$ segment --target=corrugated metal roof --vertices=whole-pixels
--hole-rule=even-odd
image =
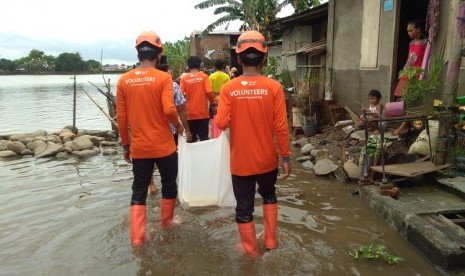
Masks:
[[[326,38],[322,38],[324,39],[319,40],[304,46],[298,49],[297,48],[297,53],[300,54],[305,54],[316,55],[321,53],[326,52],[326,48],[327,44]],[[295,55],[295,51],[291,51],[287,53],[288,57],[290,55]]]

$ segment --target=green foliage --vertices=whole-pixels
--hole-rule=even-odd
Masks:
[[[100,62],[95,60],[87,60],[86,62],[85,60],[85,64],[86,70],[87,72],[92,74],[101,73],[102,71],[102,66]]]
[[[410,67],[402,69],[399,74],[399,78],[405,77],[407,78],[407,82],[404,88],[404,92],[402,96],[402,100],[406,103],[407,106],[421,104],[426,97],[434,93],[440,84],[439,80],[443,66],[443,62],[445,47],[445,42],[443,42],[440,49],[438,55],[433,55],[431,58],[429,71],[426,71],[420,68],[416,67]],[[427,76],[422,79],[418,79],[421,74]]]
[[[394,265],[399,263],[403,261],[403,258],[391,254],[386,251],[386,247],[381,244],[373,245],[371,244],[367,246],[363,245],[358,248],[349,251],[349,255],[354,259],[359,259],[361,258],[369,260],[377,260],[381,258],[390,265]]]
[[[368,154],[370,157],[374,157],[377,152],[378,148],[378,139],[373,136],[369,136],[367,143],[367,146],[362,148],[361,153],[363,156],[368,150]]]
[[[267,64],[262,69],[262,75],[268,76],[271,75],[275,79],[279,79],[279,75],[278,71],[280,66],[279,65],[276,58],[275,57],[271,57],[267,59]]]
[[[294,100],[297,107],[301,107],[303,110],[303,114],[307,117],[313,116],[312,107],[312,95],[318,92],[318,88],[321,80],[318,69],[313,68],[306,72],[306,76],[303,81],[299,81],[297,87],[296,92],[294,95]]]
[[[294,86],[292,79],[292,77],[290,71],[287,69],[283,69],[281,72],[280,78],[281,82],[284,87],[289,88]]]
[[[416,67],[410,67],[402,70],[400,74],[400,78],[405,76],[407,78],[407,82],[404,88],[404,92],[402,96],[402,100],[406,103],[407,106],[421,104],[424,98],[430,94],[433,93],[435,88],[429,87],[427,81],[423,79],[419,79],[419,75],[427,73],[423,69]]]
[[[86,64],[79,53],[61,53],[55,60],[55,70],[58,72],[67,72],[77,73],[84,72],[87,68]]]
[[[163,53],[167,56],[167,60],[170,68],[173,72],[173,78],[175,79],[179,77],[185,70],[186,62],[190,54],[190,40],[187,36],[182,40],[180,40],[173,43],[169,42],[164,43],[163,48],[164,48]]]
[[[18,67],[16,63],[13,61],[6,59],[2,58],[1,60],[0,58],[0,72],[4,72],[9,73],[16,71],[17,67]]]
[[[320,0],[206,0],[194,6],[197,9],[208,9],[216,6],[214,13],[215,15],[224,14],[224,15],[206,27],[202,34],[203,35],[207,34],[217,27],[226,24],[226,29],[228,29],[229,23],[238,20],[243,22],[239,30],[241,31],[250,30],[259,30],[264,33],[266,39],[270,40],[274,33],[267,31],[270,23],[277,18],[277,14],[286,6],[291,4],[294,8],[295,12],[300,12],[317,5],[320,4]]]
[[[26,71],[32,73],[43,73],[53,71],[54,67],[54,57],[50,55],[47,55],[42,51],[36,49],[30,51],[29,56],[21,58],[17,61],[18,67],[22,68]]]
[[[263,66],[261,73],[266,76],[272,75],[273,78],[281,82],[281,84],[286,88],[294,87],[290,71],[287,69],[280,70],[280,66],[276,57],[271,57],[267,59],[267,64],[264,68]]]

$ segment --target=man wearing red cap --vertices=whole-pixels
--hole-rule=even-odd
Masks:
[[[162,186],[161,215],[162,227],[166,227],[171,223],[176,202],[177,192],[176,180],[178,171],[178,167],[176,146],[169,126],[171,122],[179,135],[183,134],[184,129],[179,119],[173,97],[173,82],[170,74],[156,69],[161,57],[163,47],[159,36],[153,32],[142,32],[137,38],[135,47],[137,50],[140,66],[126,73],[119,79],[117,87],[117,112],[118,128],[120,135],[124,158],[127,162],[132,163],[134,179],[132,186],[132,194],[130,210],[130,238],[133,245],[142,245],[145,238],[146,212],[146,200],[148,188],[155,162],[160,171]],[[131,132],[131,138],[129,142],[128,127]]]
[[[242,243],[246,253],[254,255],[257,251],[257,243],[255,233],[255,224],[253,219],[254,203],[256,184],[258,184],[258,192],[263,200],[263,217],[265,233],[265,247],[270,250],[277,247],[277,238],[276,231],[278,210],[275,185],[278,172],[278,155],[274,142],[275,136],[279,149],[279,154],[282,160],[283,179],[287,178],[291,173],[288,128],[284,95],[281,84],[274,80],[260,75],[260,70],[264,63],[267,47],[263,35],[256,31],[248,31],[239,36],[236,51],[239,63],[243,66],[243,75],[231,80],[223,85],[221,90],[216,120],[218,127],[223,130],[230,126],[231,170],[234,194],[237,202],[236,209],[236,220]]]

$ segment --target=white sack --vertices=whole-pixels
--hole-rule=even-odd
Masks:
[[[223,207],[236,205],[236,203],[233,192],[230,170],[230,147],[225,131],[218,138],[194,143],[187,143],[185,139],[179,138],[178,150],[179,178],[179,198],[181,202],[189,207],[193,207],[217,205]]]
[[[415,142],[411,145],[409,149],[408,154],[416,154],[424,156],[430,155],[429,142],[428,136],[425,128],[418,136]],[[432,155],[434,156],[438,134],[439,128],[439,121],[429,120],[428,122],[431,141]]]

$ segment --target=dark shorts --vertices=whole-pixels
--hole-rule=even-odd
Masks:
[[[133,191],[131,201],[131,205],[145,205],[147,196],[148,189],[153,173],[154,164],[156,164],[160,172],[162,188],[161,190],[163,198],[169,199],[176,198],[178,193],[176,180],[178,172],[178,168],[177,151],[165,157],[144,159],[133,159],[133,171],[134,179],[132,187]]]
[[[278,168],[274,170],[266,173],[254,175],[246,176],[242,176],[232,175],[233,190],[237,202],[236,209],[236,216],[252,216],[254,209],[254,203],[256,188],[256,184],[258,184],[258,192],[264,200],[269,199],[275,198],[276,192],[275,184],[277,180]]]
[[[192,142],[196,142],[198,140],[202,141],[207,140],[209,140],[209,117],[204,119],[188,120],[189,129],[192,135]]]

